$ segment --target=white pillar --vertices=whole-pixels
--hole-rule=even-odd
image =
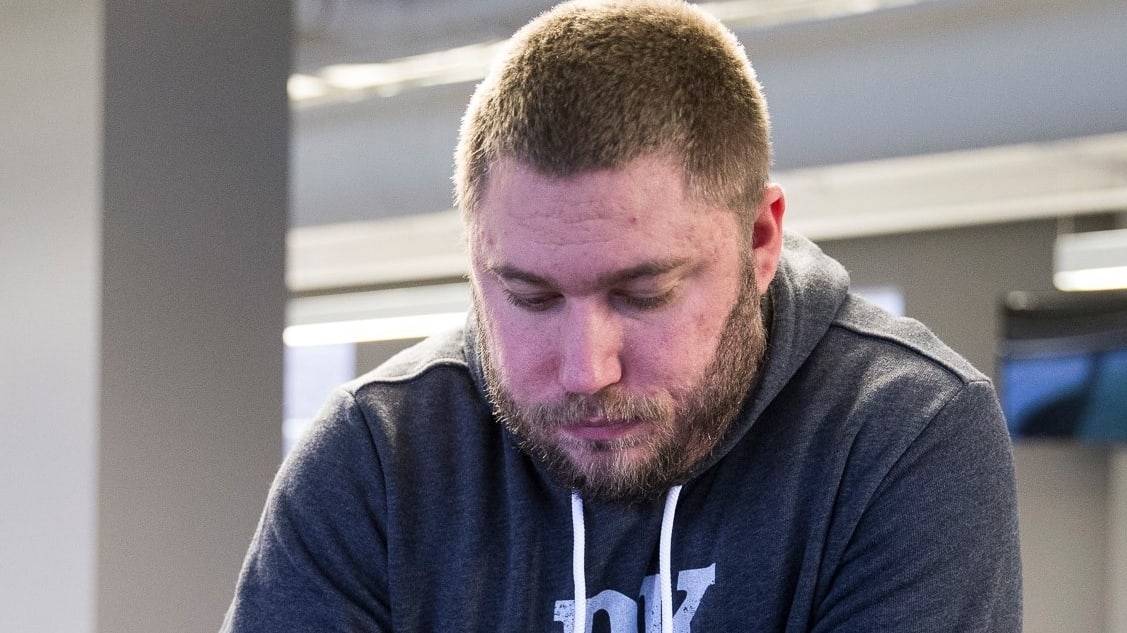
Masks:
[[[101,70],[102,27],[100,3],[59,0],[14,0],[0,8],[0,108],[0,631],[90,633],[95,609],[95,546],[100,316]]]
[[[0,175],[0,532],[0,631],[116,633],[217,630],[281,450],[283,284],[287,197],[289,1],[273,0],[252,3],[16,0],[0,7]]]

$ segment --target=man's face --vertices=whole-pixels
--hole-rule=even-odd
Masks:
[[[592,497],[627,499],[654,497],[682,476],[713,449],[737,413],[765,346],[750,248],[732,211],[700,202],[688,194],[681,169],[668,159],[648,156],[621,169],[587,173],[567,178],[551,178],[509,160],[496,164],[471,229],[473,280],[487,382],[496,413],[531,455],[543,461],[565,483]]]

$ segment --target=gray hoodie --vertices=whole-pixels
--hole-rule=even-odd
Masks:
[[[846,271],[803,238],[789,233],[770,297],[772,308],[768,358],[738,420],[712,457],[666,498],[649,503],[578,503],[493,420],[485,395],[472,327],[425,341],[337,391],[315,426],[281,466],[250,549],[222,631],[335,631],[760,632],[1021,631],[1019,548],[1011,448],[995,394],[987,379],[915,321],[893,317],[849,293]]]

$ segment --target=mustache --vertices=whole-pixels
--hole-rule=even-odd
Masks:
[[[592,395],[568,394],[558,401],[532,404],[522,407],[524,418],[542,428],[548,429],[563,427],[593,418],[603,418],[612,422],[651,421],[668,419],[674,416],[673,407],[662,399],[646,396],[629,396],[613,391],[605,390]]]

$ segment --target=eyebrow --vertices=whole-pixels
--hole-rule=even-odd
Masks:
[[[595,286],[602,287],[613,286],[643,278],[656,277],[675,271],[688,265],[688,260],[683,258],[646,262],[628,268],[607,273],[597,278]],[[512,280],[540,286],[554,287],[558,285],[553,278],[536,274],[505,263],[505,265],[489,266],[488,270],[496,276],[503,280]]]

